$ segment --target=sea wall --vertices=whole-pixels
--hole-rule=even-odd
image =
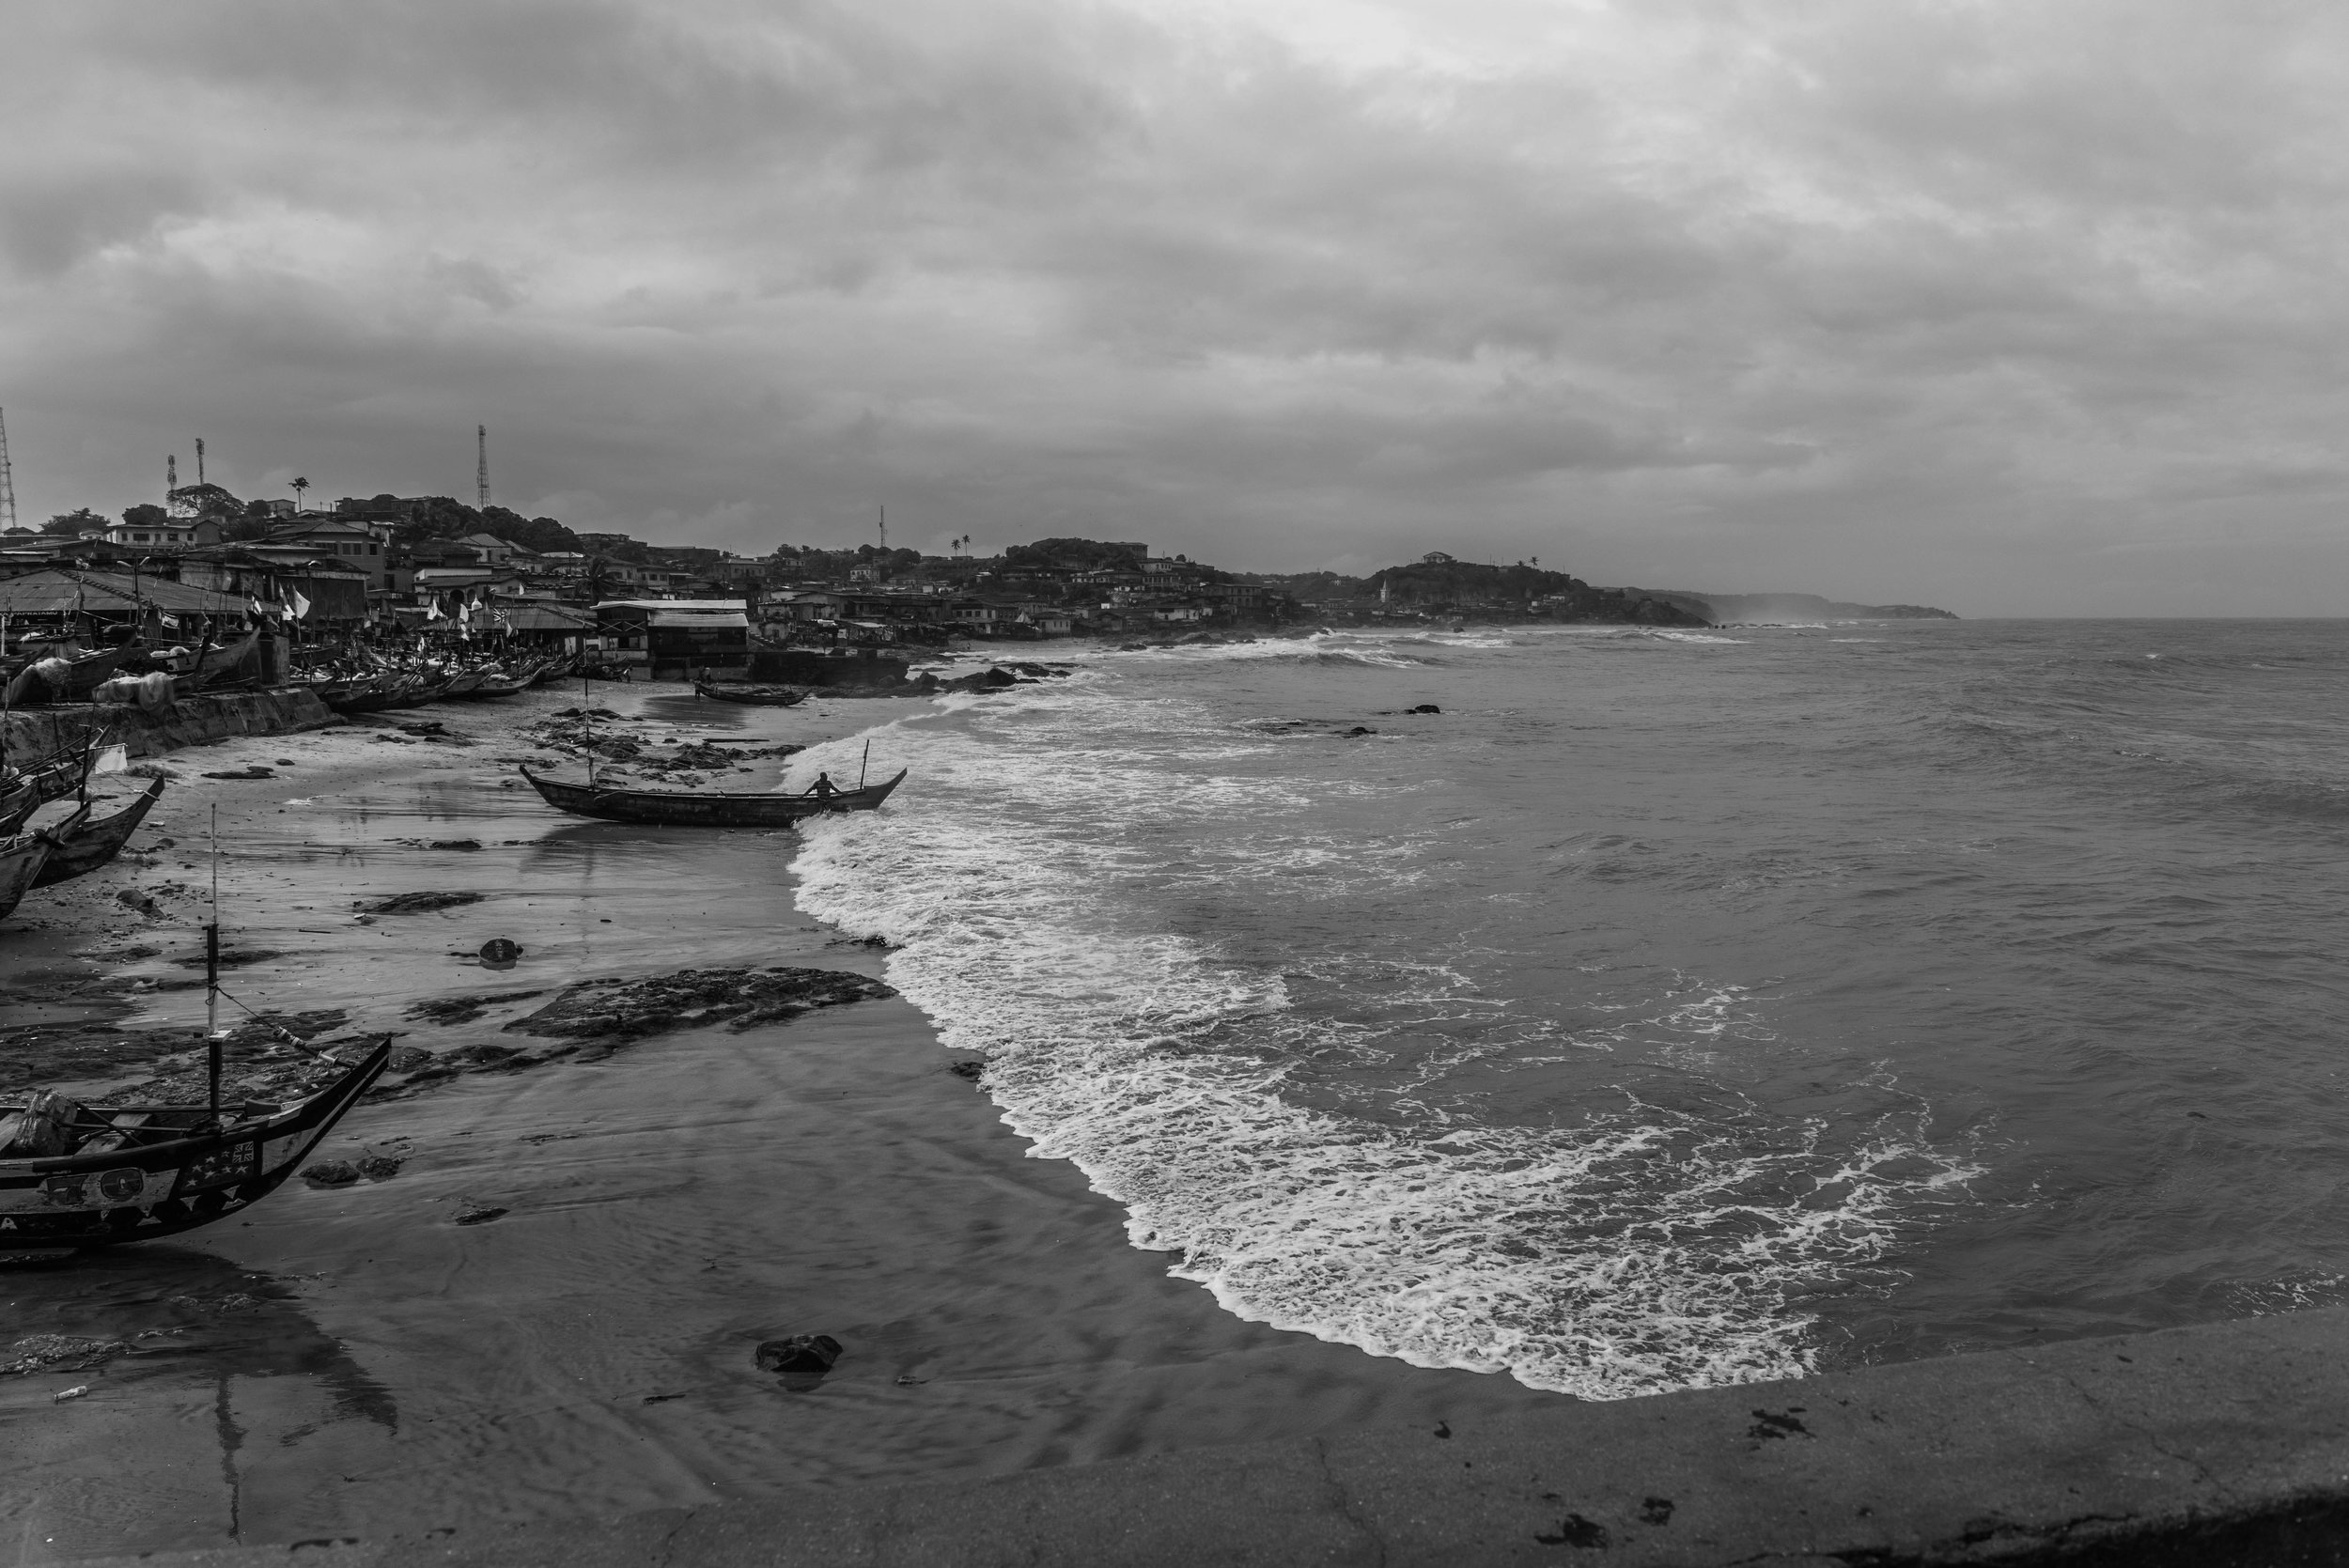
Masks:
[[[393,1568],[397,1565],[620,1568],[657,1564],[1090,1565],[1580,1563],[1622,1568],[1996,1563],[2164,1568],[2349,1561],[2349,1308],[1887,1366],[1808,1379],[1556,1407],[1506,1419],[1207,1449],[994,1477],[852,1487],[534,1528],[465,1527],[460,1520],[419,1520],[412,1536],[143,1556],[144,1568],[297,1562],[307,1568]]]
[[[126,743],[132,757],[148,756],[243,736],[273,735],[323,727],[340,722],[314,692],[303,688],[189,696],[152,709],[122,705],[65,705],[16,710],[4,717],[7,752],[11,760],[40,756],[79,745],[93,726],[103,726],[108,743]]]

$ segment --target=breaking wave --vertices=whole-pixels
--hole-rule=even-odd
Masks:
[[[1861,1129],[1768,1117],[1719,1093],[1686,1110],[1622,1092],[1572,1125],[1514,1125],[1449,1109],[1428,1082],[1473,1057],[1529,1071],[1570,1054],[1599,1061],[1633,1033],[1701,1044],[1728,1029],[1736,996],[1701,986],[1579,1035],[1475,992],[1464,976],[1429,962],[1343,1014],[1299,1001],[1315,966],[1278,947],[1249,954],[1187,930],[1179,912],[1207,875],[1221,893],[1278,908],[1345,894],[1344,877],[1408,875],[1414,847],[1332,832],[1328,781],[1268,771],[1288,764],[1188,698],[1148,695],[1148,673],[1130,669],[980,701],[962,697],[875,733],[876,746],[920,781],[881,814],[812,821],[795,865],[802,908],[847,930],[890,941],[889,980],[934,1020],[948,1048],[986,1058],[985,1087],[1037,1157],[1069,1159],[1126,1210],[1132,1245],[1174,1254],[1174,1274],[1204,1284],[1234,1314],[1424,1366],[1507,1372],[1531,1386],[1595,1398],[1799,1374],[1819,1351],[1801,1297],[1866,1276],[1918,1211],[1975,1172],[1932,1149],[1902,1116]],[[1486,1031],[1466,1045],[1398,1056],[1441,1016]],[[807,772],[848,759],[854,739],[794,759]]]

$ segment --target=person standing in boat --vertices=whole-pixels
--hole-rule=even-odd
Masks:
[[[840,793],[838,787],[831,781],[827,772],[819,771],[818,777],[807,793],[820,800],[828,800]]]

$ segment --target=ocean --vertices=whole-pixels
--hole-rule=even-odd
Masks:
[[[883,814],[817,823],[794,866],[802,909],[893,945],[885,973],[968,1056],[1008,1126],[1124,1207],[1128,1237],[1239,1317],[1426,1367],[1464,1368],[1595,1400],[2341,1300],[2340,1013],[2349,638],[2339,622],[1921,622],[1684,631],[1602,628],[1349,630],[1288,641],[1101,653],[1066,679],[936,705],[798,760],[841,772],[866,740],[914,777]]]

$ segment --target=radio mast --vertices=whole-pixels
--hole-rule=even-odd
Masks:
[[[194,444],[194,449],[198,486],[206,484],[205,462],[205,441],[201,438],[196,438]]]
[[[179,488],[177,479],[176,454],[167,455],[166,484],[166,502],[170,501],[171,493]]]
[[[477,427],[477,474],[476,478],[477,499],[477,508],[485,509],[490,505],[490,490],[486,444],[486,425]]]
[[[8,451],[4,417],[0,417],[0,529],[14,529],[17,525],[17,514],[12,477],[12,469]]]

